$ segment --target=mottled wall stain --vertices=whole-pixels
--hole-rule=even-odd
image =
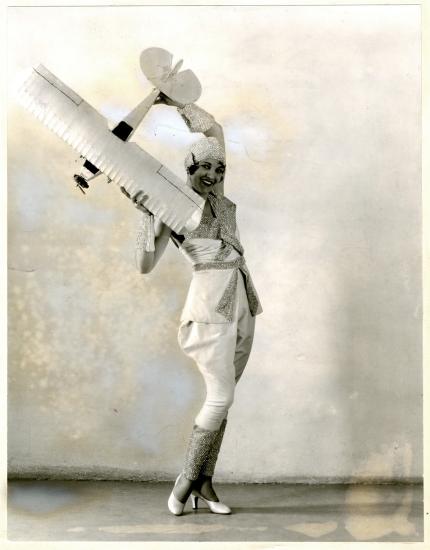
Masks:
[[[412,506],[412,489],[406,489],[400,505],[394,495],[388,496],[386,492],[379,491],[377,487],[358,485],[351,485],[347,491],[345,499],[346,509],[345,528],[355,539],[360,541],[373,540],[395,533],[403,536],[416,535],[416,529],[414,523],[408,519]],[[388,478],[401,478],[410,476],[412,464],[412,449],[409,443],[398,441],[392,448],[382,447],[379,452],[372,453],[369,457],[357,470],[356,474],[358,478],[363,477],[382,476]]]
[[[156,45],[170,49],[197,73],[204,87],[200,105],[213,113],[224,126],[228,159],[226,194],[238,204],[238,220],[248,263],[263,304],[251,360],[239,385],[219,463],[219,477],[252,481],[328,477],[349,480],[360,464],[369,465],[358,475],[377,476],[401,433],[412,450],[410,471],[391,469],[389,476],[421,475],[421,287],[419,10],[414,6],[267,8],[243,7],[98,8],[51,8],[47,18],[44,9],[9,8],[9,65],[11,86],[24,68],[41,62],[115,123],[151,89],[139,72],[138,55],[143,48]],[[191,271],[179,252],[171,245],[154,273],[141,277],[133,266],[134,232],[139,214],[111,183],[95,182],[86,197],[73,187],[72,176],[78,165],[73,151],[10,100],[8,116],[9,237],[9,464],[15,473],[39,468],[84,472],[123,471],[172,477],[180,467],[187,437],[205,392],[197,369],[181,354],[175,337]],[[190,133],[174,109],[157,105],[136,133],[137,142],[183,177],[183,159],[188,145],[199,137]],[[39,39],[41,25],[50,41]],[[127,41],[116,30],[127,27]],[[370,460],[377,448],[381,460]]]

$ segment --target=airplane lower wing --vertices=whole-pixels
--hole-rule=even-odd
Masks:
[[[43,65],[39,65],[21,87],[18,98],[21,104],[34,114],[37,118],[113,181],[133,196],[140,190],[148,197],[144,204],[155,215],[177,233],[193,230],[200,222],[204,204],[204,200],[185,183],[161,163],[135,143],[122,141],[109,130],[107,120],[77,94],[46,69]]]

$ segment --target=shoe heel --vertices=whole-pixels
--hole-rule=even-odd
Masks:
[[[198,497],[192,494],[191,496],[192,508],[193,510],[197,510],[198,508]]]

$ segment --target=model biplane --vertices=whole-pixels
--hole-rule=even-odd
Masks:
[[[42,65],[37,66],[21,87],[18,97],[19,101],[43,123],[76,150],[84,160],[80,173],[74,175],[75,182],[82,191],[89,187],[89,182],[102,173],[111,181],[115,182],[128,197],[141,196],[145,207],[177,233],[192,230],[199,224],[205,201],[163,164],[134,142],[129,141],[146,114],[161,94],[180,104],[194,103],[201,95],[201,85],[192,70],[180,71],[182,60],[172,66],[173,55],[161,48],[148,48],[141,53],[140,65],[147,79],[155,86],[148,96],[110,131],[107,119]]]

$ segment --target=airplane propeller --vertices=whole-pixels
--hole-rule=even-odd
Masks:
[[[122,120],[113,128],[112,133],[123,141],[128,141],[132,136],[161,93],[177,103],[184,105],[193,103],[199,99],[202,91],[201,85],[195,74],[190,69],[179,71],[184,60],[180,60],[172,67],[173,55],[163,48],[151,47],[142,51],[140,55],[140,66],[145,77],[155,86],[149,95],[145,98]],[[89,187],[88,182],[100,174],[100,170],[86,159],[80,174],[74,174],[74,179],[78,188],[85,194],[84,190]]]

